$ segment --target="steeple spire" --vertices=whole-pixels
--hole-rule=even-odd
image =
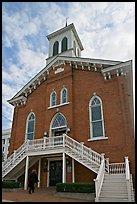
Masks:
[[[66,20],[66,25],[65,25],[67,28],[67,19],[70,17],[67,17]]]

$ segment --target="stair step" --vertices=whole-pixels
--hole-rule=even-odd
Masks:
[[[109,179],[111,180],[105,180],[104,178],[104,182],[106,183],[110,182],[108,183],[126,183],[126,180],[124,179],[115,180]]]
[[[127,191],[113,191],[107,190],[105,191],[101,191],[100,197],[102,195],[123,195],[123,196],[127,195]]]
[[[112,179],[119,178],[124,178],[125,176],[125,174],[107,174],[106,173],[105,178],[114,178]]]
[[[128,199],[114,199],[110,198],[112,199],[105,199],[107,198],[101,199],[103,198],[99,199],[99,202],[111,202],[109,203],[114,202],[129,202]]]
[[[116,198],[116,199],[121,198],[128,199],[128,195],[127,194],[125,195],[115,195],[111,194],[113,195],[108,194],[106,195],[100,195],[100,198],[113,198],[111,199]]]
[[[104,184],[111,184],[112,186],[115,185],[126,185],[126,181],[104,181]]]
[[[102,186],[102,191],[108,191],[106,190],[114,191],[118,192],[116,191],[123,191],[121,190],[126,191],[127,191],[127,187],[125,186],[119,186],[121,187],[113,186],[115,187],[109,186]]]

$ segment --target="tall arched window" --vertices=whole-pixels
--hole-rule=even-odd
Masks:
[[[68,48],[68,44],[67,46],[68,42],[68,41],[66,37],[64,37],[61,44],[61,50],[62,52],[67,50]]]
[[[57,55],[59,51],[59,43],[60,42],[56,41],[53,46],[53,56]]]
[[[34,132],[35,120],[35,116],[33,112],[31,112],[28,116],[26,126],[26,139],[29,140],[34,140]]]
[[[89,105],[90,117],[90,131],[91,139],[97,138],[100,137],[104,137],[104,123],[103,116],[102,103],[101,99],[97,96],[93,96],[90,101]]]
[[[61,101],[60,99],[61,103],[61,104],[66,103],[68,99],[67,100],[68,96],[67,89],[65,88],[64,87],[61,91]]]
[[[56,104],[56,93],[57,92],[53,91],[52,92],[50,95],[50,107],[57,105]]]

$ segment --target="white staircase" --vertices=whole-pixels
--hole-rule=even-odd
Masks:
[[[96,195],[95,202],[105,202],[118,201],[116,202],[134,201],[133,188],[132,178],[130,173],[128,159],[129,158],[125,157],[125,163],[113,163],[109,164],[109,160],[104,158],[104,154],[100,154],[85,146],[84,144],[77,141],[64,134],[63,136],[53,137],[47,137],[40,139],[27,141],[14,152],[2,165],[2,180],[9,180],[13,179],[17,180],[25,171],[26,160],[26,156],[32,157],[29,161],[29,167],[31,167],[34,163],[38,161],[39,157],[43,155],[57,154],[64,153],[72,158],[89,169],[97,174],[95,181],[94,179],[95,183]]]
[[[127,187],[126,178],[125,174],[105,174],[103,183],[99,199],[99,202],[129,202],[128,198]]]
[[[25,167],[25,160],[26,156],[37,156],[54,154],[61,153],[65,152],[68,155],[73,158],[80,163],[96,173],[98,172],[100,165],[102,157],[101,155],[87,147],[81,143],[80,143],[66,135],[63,136],[65,137],[61,136],[49,138],[45,138],[34,140],[27,141],[16,150],[14,152],[4,163],[3,161],[2,170],[2,179],[9,180],[7,179],[12,179],[16,178],[16,179],[21,175],[17,173],[17,172]],[[30,161],[30,165],[35,164]],[[21,172],[23,174],[25,170]]]
[[[94,181],[95,181],[96,195],[95,202],[134,202],[134,196],[133,187],[132,176],[130,173],[128,157],[125,157],[125,162],[121,163],[110,163],[109,165],[109,160],[107,159],[102,160],[102,161],[97,177]]]

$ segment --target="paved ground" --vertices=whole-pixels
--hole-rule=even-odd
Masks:
[[[89,201],[89,197],[87,194],[83,195],[82,193],[80,197],[80,194],[68,193],[66,193],[56,192],[56,189],[51,187],[52,188],[44,188],[36,189],[34,193],[30,194],[26,191],[22,189],[18,191],[10,192],[2,192],[2,202],[37,202],[92,202],[94,201]]]

